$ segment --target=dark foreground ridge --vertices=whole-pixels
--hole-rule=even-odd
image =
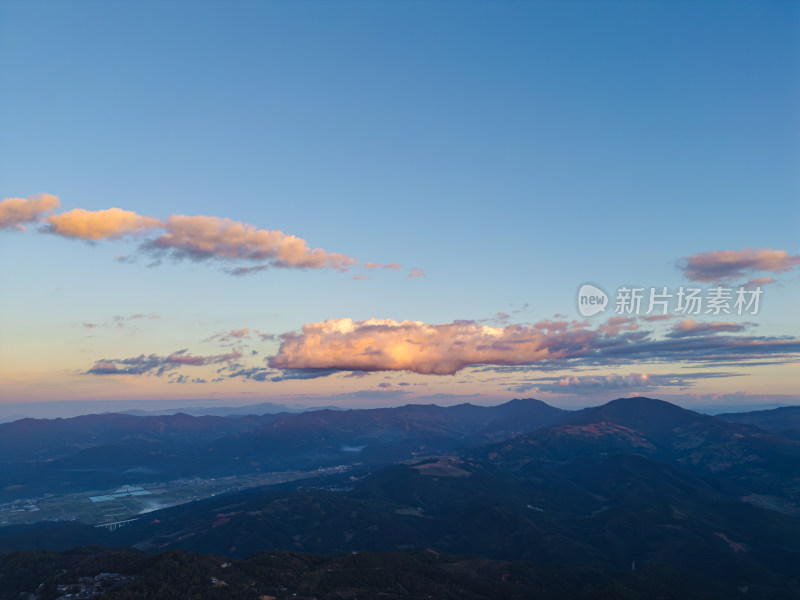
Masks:
[[[747,590],[713,586],[702,578],[660,563],[622,572],[575,566],[547,566],[518,561],[505,561],[443,555],[431,550],[399,553],[359,553],[330,557],[283,551],[262,552],[243,560],[233,561],[220,557],[183,551],[171,551],[150,555],[130,549],[110,549],[86,547],[63,552],[17,552],[0,556],[0,600],[87,598],[107,600],[182,600],[186,598],[260,600],[402,600],[516,600],[541,599],[630,600],[644,598],[684,600],[747,596]],[[757,597],[779,597],[774,590],[761,588]]]

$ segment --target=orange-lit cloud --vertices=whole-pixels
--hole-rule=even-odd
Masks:
[[[77,208],[57,215],[52,215],[45,220],[49,227],[48,231],[62,236],[94,241],[105,239],[117,239],[129,235],[139,235],[161,226],[161,221],[155,218],[141,216],[134,212],[116,208],[94,211]]]
[[[466,366],[476,364],[518,364],[556,358],[565,358],[585,351],[589,340],[596,334],[581,327],[564,323],[560,329],[551,330],[531,325],[512,325],[502,328],[480,325],[472,321],[458,321],[451,323],[432,325],[417,321],[399,321],[388,319],[372,319],[365,321],[354,321],[350,319],[333,319],[305,325],[301,334],[285,334],[278,355],[269,359],[269,367],[281,369],[331,369],[371,371],[384,370],[406,370],[424,374],[446,375],[455,373]]]
[[[518,368],[564,368],[570,364],[597,365],[676,361],[725,364],[763,360],[767,358],[794,361],[800,352],[800,339],[789,337],[718,335],[743,330],[751,323],[697,323],[687,319],[665,336],[656,338],[653,332],[637,328],[633,320],[610,320],[591,329],[585,321],[542,321],[533,324],[492,327],[472,321],[462,321],[433,325],[417,321],[332,319],[304,325],[301,332],[284,334],[277,354],[267,360],[271,368],[284,370],[397,371],[404,370],[422,374],[451,375],[468,366],[486,365],[487,370]]]
[[[280,231],[261,229],[253,225],[225,218],[210,216],[191,216],[175,214],[163,219],[139,215],[135,212],[116,208],[92,211],[78,208],[42,219],[43,215],[60,206],[56,196],[43,195],[26,200],[21,198],[9,198],[0,203],[0,228],[22,227],[21,223],[41,220],[47,225],[42,231],[66,237],[94,241],[127,237],[138,237],[143,240],[139,250],[172,259],[254,261],[262,263],[225,269],[229,273],[235,275],[260,272],[272,268],[322,269],[329,268],[345,271],[356,263],[355,259],[344,254],[309,247],[305,239]],[[372,268],[377,265],[385,269],[401,268],[396,264],[366,263]],[[124,257],[117,257],[122,261],[129,260]]]
[[[301,238],[278,231],[259,229],[255,226],[225,218],[202,216],[173,215],[164,220],[163,227],[168,232],[146,243],[150,250],[165,252],[176,258],[188,258],[196,260],[211,259],[239,259],[269,261],[270,265],[276,267],[311,268],[344,268],[355,263],[354,259],[343,254],[328,252],[318,248],[310,249],[306,241]]]
[[[30,196],[28,199],[12,197],[0,201],[0,229],[10,229],[12,228],[23,229],[23,224],[33,222],[38,220],[47,213],[55,209],[60,207],[60,202],[57,196],[46,194]]]
[[[748,273],[769,272],[778,273],[788,271],[800,265],[800,255],[790,255],[784,250],[760,249],[750,248],[738,251],[729,250],[695,254],[684,259],[679,265],[690,280],[712,282],[741,277]]]

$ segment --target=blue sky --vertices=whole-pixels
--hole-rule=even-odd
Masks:
[[[798,336],[798,195],[800,183],[800,5],[783,2],[474,2],[172,2],[168,3],[4,2],[0,4],[0,198],[31,198],[40,193],[58,196],[61,207],[0,234],[0,272],[6,283],[0,305],[1,401],[206,398],[244,401],[299,398],[308,403],[398,403],[443,394],[491,402],[520,395],[524,382],[499,368],[539,361],[507,358],[466,366],[455,374],[432,375],[395,366],[355,377],[341,360],[313,360],[335,372],[325,377],[287,380],[263,359],[280,354],[280,338],[254,341],[254,331],[279,335],[328,319],[415,321],[436,325],[468,320],[498,327],[531,325],[559,314],[576,321],[575,290],[589,280],[612,292],[621,285],[677,287],[691,283],[678,265],[689,256],[752,249],[785,252],[785,258],[756,260],[726,283],[767,276],[762,311],[749,327],[715,340],[726,346],[737,336]],[[218,217],[300,237],[312,247],[354,258],[352,268],[272,268],[242,277],[225,272],[247,262],[218,256],[180,259],[141,251],[140,234],[91,240],[46,232],[49,217],[73,210],[102,211],[114,207],[158,220],[177,215]],[[551,395],[541,376],[605,378],[592,400],[639,392],[691,402],[711,396],[788,401],[798,398],[795,346],[781,352],[780,364],[715,367],[728,375],[655,388],[620,383],[619,377],[709,372],[684,356],[654,362],[635,354],[623,364],[579,357],[526,374],[527,394],[559,403],[586,402],[586,393]],[[243,358],[134,374],[91,372],[98,362],[183,351],[195,356],[221,356],[237,347]],[[202,342],[217,333],[246,328],[249,338]],[[236,366],[264,369],[261,381],[235,375]],[[366,262],[402,265],[401,269],[364,269]],[[184,375],[207,383],[169,384]],[[704,321],[744,322],[735,316]]]

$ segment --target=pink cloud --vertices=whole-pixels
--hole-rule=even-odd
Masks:
[[[165,220],[163,226],[168,232],[146,243],[151,250],[166,252],[176,258],[189,258],[194,260],[219,259],[265,260],[275,267],[312,268],[331,268],[343,270],[354,263],[354,259],[343,254],[328,252],[319,248],[310,249],[304,239],[281,232],[259,229],[255,226],[225,218],[202,216],[172,215]],[[263,265],[249,268],[259,269]]]
[[[426,276],[425,269],[414,267],[416,268],[411,268],[411,272],[408,276],[409,278],[424,277]]]
[[[700,322],[687,318],[673,325],[672,331],[669,335],[673,337],[712,333],[725,332],[736,332],[744,330],[749,323],[719,322],[720,321],[706,322]]]
[[[688,257],[683,261],[680,266],[690,280],[712,282],[743,276],[748,273],[769,272],[778,273],[788,271],[800,265],[800,255],[790,255],[784,250],[760,249],[751,248],[738,251],[729,250],[695,254]]]
[[[94,241],[127,237],[142,237],[140,250],[176,259],[209,260],[256,261],[261,264],[245,265],[224,268],[229,273],[235,275],[251,274],[274,268],[324,269],[329,268],[345,272],[356,263],[355,259],[347,255],[310,247],[304,239],[281,231],[261,229],[253,225],[225,218],[210,216],[192,216],[173,214],[165,219],[143,216],[131,211],[115,208],[93,211],[80,208],[45,217],[43,216],[61,205],[57,197],[47,194],[28,198],[8,198],[0,202],[0,228],[23,228],[23,223],[41,220],[47,225],[39,231],[51,233],[66,237]],[[399,263],[365,263],[367,268],[400,269]],[[423,276],[423,270],[414,268],[411,277]],[[131,257],[117,256],[119,262],[129,262]]]
[[[105,239],[117,239],[127,236],[139,235],[161,226],[160,220],[155,218],[141,216],[134,212],[116,208],[94,211],[77,208],[57,215],[53,215],[47,218],[48,231],[62,236],[94,241]]]
[[[776,283],[776,279],[770,276],[764,276],[748,280],[741,287],[749,288],[753,288],[774,283]]]
[[[374,262],[368,262],[364,264],[364,268],[371,269],[379,269],[398,270],[402,268],[401,265],[395,262],[386,264]]]
[[[218,333],[201,340],[204,342],[237,342],[250,337],[250,328],[243,328],[241,329],[235,329]]]
[[[648,322],[653,322],[673,319],[678,317],[681,315],[673,314],[668,314],[664,315],[651,315],[638,317],[641,319]]]
[[[0,201],[0,229],[24,229],[23,224],[33,222],[38,220],[44,215],[61,206],[57,196],[46,194],[30,196],[28,199],[12,197]]]
[[[621,331],[632,331],[638,329],[639,326],[635,317],[615,316],[609,319],[606,323],[598,327],[598,331],[614,336],[616,336]]]

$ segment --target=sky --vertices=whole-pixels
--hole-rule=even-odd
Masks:
[[[0,2],[0,413],[95,400],[121,409],[151,403],[237,405],[263,401],[306,406],[376,407],[412,403],[492,403],[533,396],[559,407],[595,405],[616,397],[646,394],[690,407],[800,404],[800,168],[800,4],[787,2],[95,2]],[[587,315],[591,295],[603,309]]]

